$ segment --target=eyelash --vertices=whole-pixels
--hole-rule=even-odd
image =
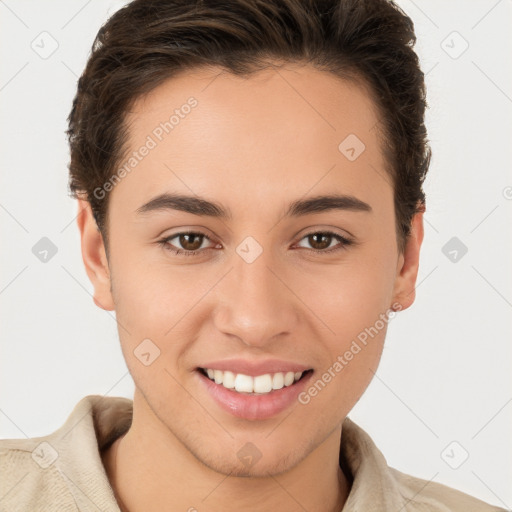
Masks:
[[[198,256],[201,251],[206,250],[204,249],[200,249],[193,251],[174,248],[169,242],[169,241],[182,235],[198,235],[211,242],[211,238],[204,234],[199,232],[188,231],[186,232],[180,232],[160,240],[158,242],[161,246],[170,251],[176,255],[185,256]],[[306,234],[299,240],[300,241],[312,235],[317,234],[327,235],[339,241],[342,244],[331,248],[322,250],[304,248],[308,251],[318,254],[322,254],[331,253],[346,249],[349,245],[354,245],[354,241],[336,233],[329,231],[313,231]],[[212,249],[211,247],[206,249]]]

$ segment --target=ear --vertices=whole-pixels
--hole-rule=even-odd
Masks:
[[[93,299],[95,304],[102,309],[111,311],[115,309],[114,303],[111,291],[111,283],[110,272],[102,235],[93,216],[90,203],[83,199],[78,199],[78,206],[79,212],[77,218],[77,222],[80,232],[82,257],[87,274],[94,287],[94,294]]]
[[[416,213],[413,217],[411,223],[411,231],[406,243],[404,251],[398,258],[397,274],[395,280],[393,301],[400,304],[401,307],[396,309],[404,310],[411,306],[415,299],[415,289],[419,265],[420,250],[424,235],[423,218],[424,208],[423,211]]]

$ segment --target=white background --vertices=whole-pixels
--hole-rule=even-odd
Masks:
[[[419,53],[426,76],[429,106],[427,126],[434,155],[426,184],[427,201],[426,230],[415,305],[391,322],[380,368],[375,379],[349,416],[369,433],[392,466],[404,472],[454,487],[507,509],[512,506],[512,413],[511,282],[512,138],[512,41],[510,34],[512,0],[402,1],[398,2],[415,23]],[[92,301],[92,288],[82,264],[76,216],[77,204],[67,196],[68,147],[64,133],[77,78],[84,66],[94,35],[110,13],[122,4],[96,0],[39,2],[6,0],[1,2],[0,92],[2,131],[0,206],[1,243],[0,260],[1,355],[0,370],[0,438],[35,437],[58,429],[81,397],[91,394],[132,397],[134,388],[121,353],[114,314],[98,309]],[[57,255],[42,264],[31,249],[45,235],[58,247]],[[442,253],[443,246],[454,236],[467,246],[468,252],[454,264]],[[455,462],[467,451],[470,457],[457,469],[450,468],[440,454],[454,440],[450,454]],[[30,45],[42,45],[40,37],[45,37],[45,49],[51,48],[52,38],[59,44],[54,54],[43,60]]]

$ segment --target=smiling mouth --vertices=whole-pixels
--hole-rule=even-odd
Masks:
[[[270,373],[254,376],[245,375],[245,374],[206,368],[198,368],[199,372],[212,381],[231,391],[243,394],[252,395],[263,395],[268,394],[286,387],[292,386],[301,380],[307,375],[314,371],[311,369],[301,372],[282,372]]]

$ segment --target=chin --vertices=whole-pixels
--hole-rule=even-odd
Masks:
[[[228,457],[226,452],[216,454],[210,452],[206,457],[204,451],[199,450],[199,453],[189,447],[189,450],[193,453],[197,460],[210,469],[226,476],[246,478],[248,477],[257,478],[275,476],[290,470],[298,464],[304,458],[306,454],[301,455],[296,449],[292,453],[280,454],[275,451],[271,452],[269,457],[265,457],[265,454],[258,451],[251,443],[248,443],[240,449],[236,450],[235,457]]]
[[[260,459],[254,466],[246,467],[238,461],[222,461],[217,460],[208,465],[208,461],[203,461],[208,467],[216,472],[230,477],[251,478],[264,478],[272,476],[276,476],[289,470],[293,467],[284,462],[280,461],[263,463]]]

